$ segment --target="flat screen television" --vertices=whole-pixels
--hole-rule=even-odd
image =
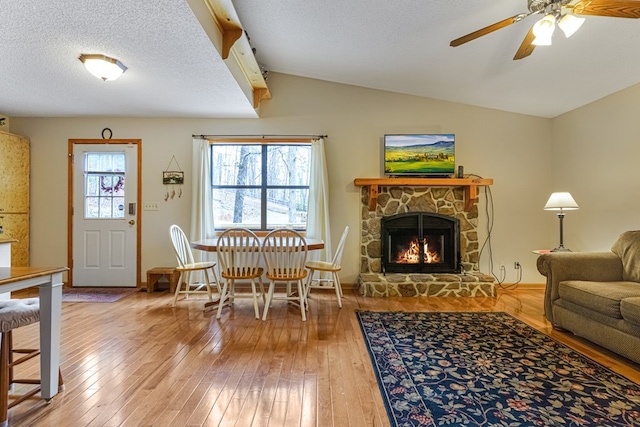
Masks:
[[[449,177],[455,174],[455,134],[385,134],[384,139],[384,176],[414,176]]]

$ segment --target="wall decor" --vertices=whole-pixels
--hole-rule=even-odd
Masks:
[[[184,182],[184,172],[180,171],[164,171],[163,174],[163,183],[164,185],[168,185],[183,184]]]
[[[163,185],[167,186],[171,186],[171,191],[169,191],[169,187],[166,188],[164,199],[167,202],[169,198],[173,199],[176,195],[175,185],[179,186],[177,194],[180,199],[182,192],[182,186],[184,183],[184,173],[181,169],[174,154],[172,157],[167,167],[163,173]],[[176,170],[170,170],[174,162]]]

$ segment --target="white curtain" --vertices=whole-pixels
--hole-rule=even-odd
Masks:
[[[311,159],[309,203],[307,217],[307,229],[306,233],[308,237],[323,239],[326,248],[322,251],[309,251],[309,258],[314,259],[323,259],[330,260],[332,256],[332,249],[330,231],[328,182],[328,178],[323,137],[312,141]]]
[[[191,241],[206,239],[215,237],[215,233],[214,218],[212,209],[211,190],[210,158],[209,145],[208,139],[194,138],[192,149],[192,168],[193,172],[192,185],[192,200],[190,237]],[[194,259],[201,261],[205,261],[211,258],[206,252],[196,250],[194,253]]]

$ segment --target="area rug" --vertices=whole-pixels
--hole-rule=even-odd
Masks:
[[[640,426],[640,386],[578,353],[505,313],[469,312],[367,312],[357,314],[392,426]]]
[[[139,291],[139,288],[132,287],[122,288],[87,287],[74,287],[72,288],[64,288],[62,294],[62,302],[85,303],[109,303],[117,301],[127,296]]]

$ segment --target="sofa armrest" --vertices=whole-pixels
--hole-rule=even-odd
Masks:
[[[537,270],[547,278],[546,285],[544,307],[545,317],[553,323],[552,302],[559,298],[558,287],[560,282],[570,280],[598,281],[602,282],[623,280],[623,268],[621,259],[612,252],[560,252],[541,255],[537,260]]]

